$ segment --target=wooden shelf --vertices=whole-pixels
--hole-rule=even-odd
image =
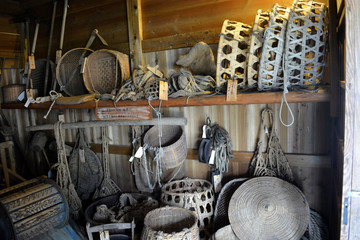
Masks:
[[[170,99],[167,101],[162,101],[161,106],[164,107],[176,107],[199,106],[222,105],[231,105],[254,104],[263,104],[280,103],[282,98],[282,92],[258,92],[254,93],[242,93],[237,95],[237,100],[235,101],[228,102],[225,95],[209,95],[190,97],[191,98],[183,97],[174,99]],[[308,102],[330,102],[330,88],[320,88],[317,92],[299,91],[289,92],[287,95],[287,100],[289,103]],[[114,107],[114,103],[111,101],[92,101],[80,104],[68,105],[54,105],[52,109],[78,109],[80,108],[89,109],[109,107]],[[148,105],[148,101],[144,99],[139,99],[141,100],[133,101],[127,100],[118,102],[115,106],[141,106]],[[23,103],[16,103],[12,104],[1,104],[2,109],[26,109]],[[51,103],[42,103],[40,104],[30,104],[29,109],[48,109]],[[159,106],[160,100],[152,100],[151,105],[155,107]]]

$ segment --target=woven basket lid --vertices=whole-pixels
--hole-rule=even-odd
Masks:
[[[238,238],[243,239],[278,239],[297,240],[301,238],[309,225],[309,207],[304,195],[297,187],[283,180],[273,177],[258,177],[249,180],[244,183],[236,190],[231,199],[228,213],[231,226]]]

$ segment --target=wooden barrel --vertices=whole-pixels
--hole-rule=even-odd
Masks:
[[[6,189],[0,191],[0,239],[31,239],[38,235],[48,231],[56,227],[62,227],[67,223],[69,215],[68,205],[64,196],[59,188],[54,181],[42,178],[43,179],[33,179]]]

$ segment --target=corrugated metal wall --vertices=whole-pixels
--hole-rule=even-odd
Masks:
[[[212,122],[216,122],[229,131],[234,144],[234,151],[254,151],[256,144],[260,121],[260,112],[266,105],[253,105],[206,106],[202,107],[175,107],[162,109],[164,116],[185,117],[189,120],[185,128],[188,148],[197,149],[201,135],[201,128],[205,120],[209,116]],[[328,144],[330,135],[329,110],[329,103],[299,103],[290,105],[295,117],[295,124],[289,128],[282,126],[279,120],[279,112],[280,104],[271,104],[267,105],[275,112],[275,126],[281,142],[284,152],[289,153],[316,155],[323,155],[329,152]],[[330,167],[302,166],[292,166],[298,184],[304,191],[312,207],[326,214],[326,210],[329,205],[329,199],[325,197],[329,195],[329,189]],[[53,110],[47,120],[43,119],[47,110],[4,110],[15,130],[24,149],[29,134],[25,131],[25,126],[56,122],[58,110]],[[111,176],[124,191],[136,191],[127,156],[123,156],[111,154]],[[151,65],[159,64],[161,70],[165,72],[174,67],[174,63],[180,55],[185,53],[190,49],[179,49],[150,53],[146,53],[143,58]],[[208,166],[193,160],[187,160],[184,166],[184,171],[182,175],[194,178],[209,178]],[[81,110],[68,109],[63,111],[66,122],[73,122],[95,120],[94,110],[85,109]],[[109,132],[112,140],[110,144],[130,146],[130,140],[128,134],[128,127],[110,127]],[[230,169],[227,177],[238,177],[244,175],[248,168],[248,163],[235,158],[230,164]],[[90,143],[101,143],[101,129],[87,128],[86,133]],[[17,70],[8,70],[5,75],[3,84],[17,82],[21,79]],[[76,130],[66,130],[66,141],[75,142]],[[290,120],[288,112],[284,109],[282,118]],[[216,54],[216,46],[212,46],[212,47]]]

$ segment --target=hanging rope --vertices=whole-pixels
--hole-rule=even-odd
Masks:
[[[58,161],[57,176],[56,180],[58,185],[59,185],[67,199],[70,207],[70,210],[73,215],[77,220],[79,212],[82,207],[81,201],[76,192],[74,185],[71,180],[70,173],[66,156],[65,143],[64,130],[62,126],[64,122],[57,121],[54,126],[55,137],[57,145]]]

